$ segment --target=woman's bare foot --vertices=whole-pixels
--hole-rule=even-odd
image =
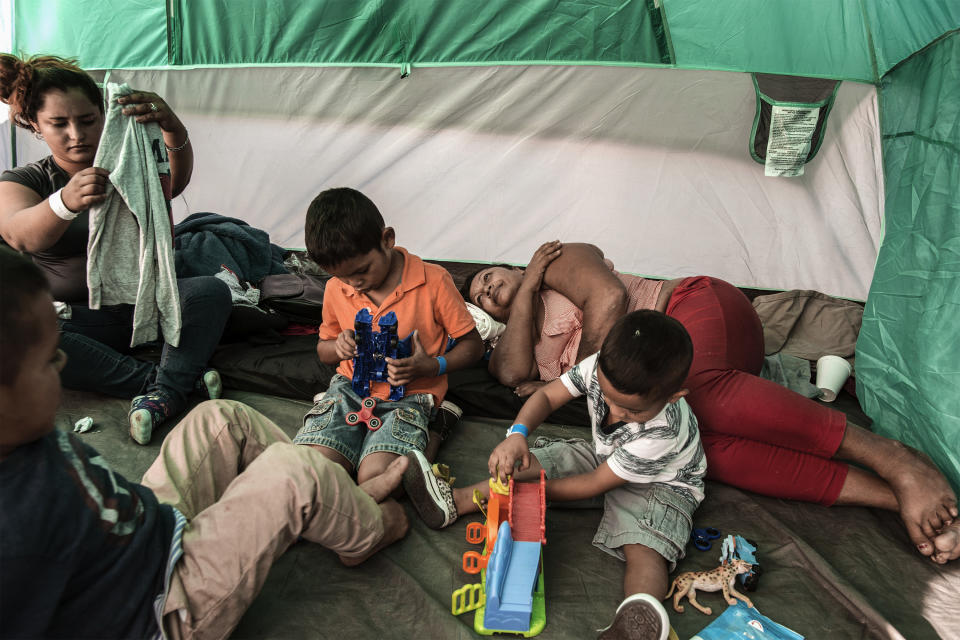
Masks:
[[[958,516],[957,498],[944,476],[926,455],[898,441],[878,435],[853,423],[848,420],[844,435],[835,457],[857,463],[872,470],[884,481],[896,500],[898,510],[909,536],[922,555],[929,556],[934,553],[933,540],[943,528],[951,525]],[[861,496],[858,503],[892,509],[888,496],[874,495],[865,497]]]
[[[960,555],[960,521],[943,529],[939,534],[935,536],[932,542],[932,552],[931,559],[938,564],[944,564],[949,561],[957,559]]]
[[[942,529],[952,524],[958,514],[957,499],[946,479],[926,455],[899,442],[891,440],[890,454],[882,468],[876,471],[888,482],[896,495],[900,506],[900,515],[910,537],[924,556],[934,553],[932,543]]]
[[[360,484],[359,488],[368,494],[380,504],[385,500],[400,486],[403,474],[409,463],[407,456],[400,456],[393,460],[381,474],[367,480]]]
[[[356,566],[391,544],[403,538],[409,529],[409,522],[402,506],[393,499],[387,499],[380,502],[383,519],[384,533],[380,541],[370,551],[358,556],[348,556],[339,555],[341,562],[347,566]],[[392,471],[389,466],[387,470],[377,478],[371,479],[368,483],[384,477]]]

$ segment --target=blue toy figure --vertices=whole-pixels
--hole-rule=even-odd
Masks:
[[[735,558],[741,559],[751,564],[753,568],[748,572],[737,576],[746,591],[756,591],[762,570],[756,555],[757,545],[738,535],[727,535],[722,544],[722,554],[720,560],[723,564],[731,561]]]
[[[395,312],[388,312],[378,322],[380,332],[373,332],[372,327],[373,317],[368,308],[364,308],[357,312],[355,319],[355,333],[356,355],[354,359],[354,371],[352,381],[352,388],[359,397],[364,398],[370,396],[370,382],[388,382],[387,358],[397,359],[409,357],[411,353],[410,347],[412,334],[402,341],[398,340],[397,331],[398,323]],[[400,400],[405,395],[404,385],[392,386],[388,397],[390,401]]]

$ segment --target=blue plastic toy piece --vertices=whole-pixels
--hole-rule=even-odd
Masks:
[[[370,382],[388,382],[386,358],[398,359],[409,357],[411,353],[412,333],[402,341],[398,340],[397,331],[398,323],[395,312],[388,312],[378,322],[379,332],[372,331],[373,317],[368,308],[364,308],[357,312],[355,319],[355,331],[356,355],[354,359],[354,372],[352,380],[352,388],[359,397],[364,398],[370,396]],[[405,391],[404,385],[391,386],[388,400],[395,401],[403,398]]]
[[[757,547],[746,539],[739,535],[728,535],[724,540],[722,547],[721,563],[729,562],[736,558],[741,559],[753,565],[752,571],[736,576],[739,581],[747,591],[756,591],[762,570],[756,555]]]
[[[486,608],[484,622],[484,628],[502,631],[525,632],[530,629],[533,606],[533,595],[536,588],[541,550],[540,542],[526,542],[513,540],[508,522],[502,522],[499,528],[495,545],[488,562],[486,576]]]
[[[694,528],[691,532],[691,540],[693,541],[696,548],[702,551],[711,549],[712,545],[712,540],[720,538],[721,533],[718,529],[711,527],[707,527],[703,528]]]
[[[757,609],[749,607],[744,603],[738,600],[707,626],[694,636],[702,640],[741,640],[745,638],[763,638],[769,640],[804,640],[804,636],[776,622],[760,613]]]

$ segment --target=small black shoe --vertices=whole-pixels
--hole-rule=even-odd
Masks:
[[[438,433],[441,442],[445,441],[449,436],[454,428],[460,420],[463,413],[462,409],[452,402],[448,400],[444,400],[441,404],[436,415],[429,425],[429,430]]]

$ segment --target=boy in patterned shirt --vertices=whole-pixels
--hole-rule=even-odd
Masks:
[[[554,502],[591,499],[604,506],[604,516],[592,543],[626,562],[623,600],[610,627],[601,632],[600,639],[628,638],[666,640],[669,632],[668,616],[660,601],[667,595],[668,574],[682,558],[691,532],[693,514],[702,500],[706,464],[695,417],[683,397],[689,392],[683,387],[693,355],[690,338],[681,323],[657,311],[643,310],[625,315],[608,333],[599,353],[586,358],[560,378],[544,385],[526,401],[504,441],[494,449],[488,461],[491,476],[514,474],[515,481],[538,479],[541,467],[547,473],[546,497]],[[455,490],[431,473],[425,461],[413,454],[403,482],[410,497],[428,495],[431,500],[413,500],[427,524],[446,526],[460,514],[477,510],[472,500],[474,488],[488,495],[488,483]],[[526,436],[561,405],[586,394],[592,427],[592,441],[537,439],[531,451]]]

